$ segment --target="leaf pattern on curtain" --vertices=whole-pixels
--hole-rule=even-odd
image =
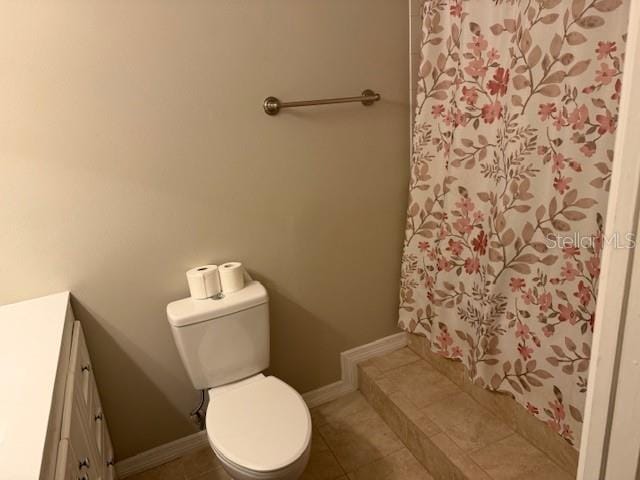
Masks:
[[[410,332],[427,336],[435,353],[463,361],[476,385],[508,393],[575,447],[579,444],[603,238],[602,230],[609,184],[620,93],[628,6],[620,0],[427,0],[423,7],[423,37],[411,166],[410,194],[401,277],[399,326]]]

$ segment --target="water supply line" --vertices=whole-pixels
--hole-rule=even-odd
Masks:
[[[205,429],[205,414],[202,410],[205,402],[205,390],[201,390],[201,399],[199,404],[197,408],[196,408],[190,412],[190,417],[193,422],[198,426],[201,431]]]

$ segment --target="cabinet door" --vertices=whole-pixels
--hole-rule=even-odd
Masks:
[[[59,441],[58,454],[56,466],[55,480],[78,480],[80,477],[76,464],[77,455],[73,450],[68,439],[63,439]]]

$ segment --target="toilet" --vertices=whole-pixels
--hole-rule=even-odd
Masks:
[[[300,477],[308,462],[311,436],[311,419],[307,405],[298,392],[278,378],[261,373],[270,365],[268,296],[265,288],[258,281],[250,281],[244,288],[218,299],[197,300],[188,298],[170,303],[167,307],[167,315],[179,354],[194,387],[199,390],[209,390],[209,403],[206,413],[206,430],[210,446],[228,474],[235,480],[294,480]]]

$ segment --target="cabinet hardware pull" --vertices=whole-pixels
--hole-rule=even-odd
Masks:
[[[86,468],[90,468],[90,460],[86,457],[82,459],[81,459],[79,463],[79,470],[80,470],[86,467]]]
[[[83,365],[81,368],[81,372],[91,372],[91,367],[88,363],[87,365]]]
[[[103,420],[103,416],[102,412],[101,412],[96,415],[95,415],[94,419],[97,423],[97,421],[101,421]]]

